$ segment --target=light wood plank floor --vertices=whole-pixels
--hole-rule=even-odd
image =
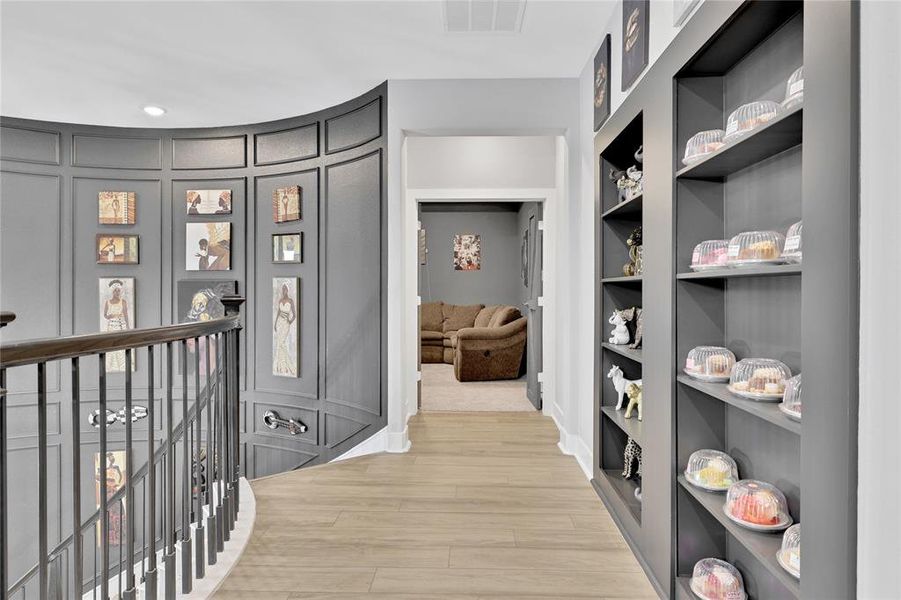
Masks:
[[[252,482],[257,504],[256,526],[249,546],[216,595],[217,599],[332,600],[362,599],[433,600],[485,600],[595,598],[657,598],[641,569],[573,458],[562,455],[556,445],[559,435],[552,421],[538,413],[421,413],[409,421],[413,450],[403,455],[381,454],[306,469]]]

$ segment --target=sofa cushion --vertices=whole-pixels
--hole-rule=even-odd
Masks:
[[[443,333],[435,331],[421,331],[420,336],[422,346],[432,346],[443,347],[445,337]]]
[[[516,307],[510,306],[506,306],[497,310],[492,316],[487,327],[500,327],[512,322],[521,317],[520,311]]]
[[[454,332],[460,329],[473,327],[476,317],[483,307],[481,304],[469,305],[458,305],[444,304],[443,309],[444,319],[442,332]]]
[[[422,331],[442,332],[442,323],[444,319],[443,310],[444,302],[428,302],[421,305],[420,327]]]
[[[474,323],[474,327],[487,327],[491,318],[503,305],[490,305],[483,308],[478,314]]]

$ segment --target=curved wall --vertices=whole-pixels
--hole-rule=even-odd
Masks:
[[[331,460],[381,429],[386,423],[385,323],[386,265],[386,83],[354,100],[314,114],[269,123],[214,129],[121,129],[2,118],[0,122],[0,308],[18,313],[17,321],[3,332],[6,340],[87,333],[99,330],[98,277],[135,277],[135,327],[148,327],[178,322],[177,282],[195,280],[237,281],[239,294],[246,296],[241,368],[242,398],[243,464],[250,478]],[[272,375],[272,277],[300,277],[298,378]],[[230,271],[185,271],[185,223],[200,220],[231,222],[232,266]],[[22,452],[28,452],[33,428],[33,374],[10,370],[10,429]],[[139,265],[97,265],[94,235],[101,233],[139,234]],[[136,191],[136,225],[98,225],[97,198],[101,190]],[[68,373],[54,366],[49,375],[52,444],[65,447],[61,423],[69,422]],[[186,215],[185,195],[188,189],[232,189],[232,215]],[[293,185],[302,187],[302,221],[273,223],[272,190]],[[272,233],[303,233],[303,264],[272,264]],[[262,424],[262,414],[270,409],[308,424],[308,432],[291,437],[284,429],[271,431]],[[97,365],[82,361],[82,418],[96,407]],[[84,424],[84,489],[93,491],[91,459],[97,431]],[[120,401],[125,376],[111,374],[111,406]],[[146,363],[139,354],[135,382],[146,389]],[[160,386],[159,360],[155,385]]]

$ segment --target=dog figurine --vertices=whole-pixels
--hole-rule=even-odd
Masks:
[[[611,332],[611,336],[609,339],[609,343],[617,345],[628,345],[631,341],[631,337],[627,327],[627,317],[620,311],[615,310],[607,321],[615,327]]]
[[[631,416],[633,409],[637,408],[637,417],[639,421],[642,421],[642,386],[640,380],[637,382],[630,382],[626,389],[626,393],[629,398],[629,402],[624,415],[625,418],[631,418]]]
[[[626,393],[629,385],[634,383],[641,384],[641,380],[632,381],[625,379],[622,369],[615,365],[613,365],[607,375],[607,378],[612,380],[614,388],[617,393],[617,403],[615,410],[621,410],[627,393]]]

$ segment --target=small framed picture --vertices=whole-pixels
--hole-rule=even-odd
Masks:
[[[232,194],[231,190],[188,190],[186,193],[186,206],[187,214],[205,215],[224,214],[232,214]]]
[[[303,263],[303,233],[272,234],[272,263]]]
[[[98,195],[98,223],[104,225],[134,225],[136,222],[136,194],[132,192],[108,191],[101,191]]]
[[[96,260],[97,264],[139,264],[139,259],[138,242],[139,236],[135,235],[130,235],[108,234],[102,233],[96,235]]]
[[[295,221],[301,219],[301,204],[302,190],[300,186],[290,186],[283,188],[279,188],[274,191],[272,201],[273,221],[276,223]]]
[[[185,271],[207,271],[230,270],[231,240],[231,222],[194,222],[186,224],[186,234]]]
[[[623,0],[623,18],[622,29],[623,33],[622,48],[622,91],[627,91],[638,78],[647,65],[649,57],[649,18],[650,0]]]

